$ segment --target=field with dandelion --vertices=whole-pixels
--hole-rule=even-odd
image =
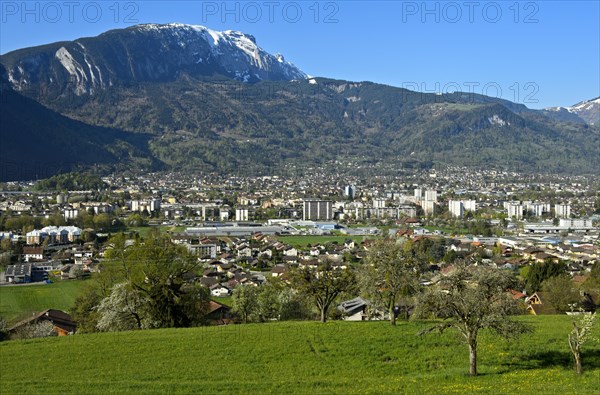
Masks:
[[[400,322],[395,328],[384,322],[289,322],[98,334],[19,341],[0,342],[0,394],[77,393],[221,393],[226,394],[267,393],[286,394],[329,393],[416,394],[596,394],[600,383],[600,346],[594,343],[583,352],[585,373],[579,377],[574,373],[567,341],[572,322],[568,316],[519,317],[533,326],[535,332],[510,343],[484,332],[479,341],[479,377],[468,377],[468,351],[453,332],[415,336],[418,331],[430,324],[426,322]]]

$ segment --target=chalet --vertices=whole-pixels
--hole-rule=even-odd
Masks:
[[[232,322],[230,315],[230,311],[231,309],[227,306],[221,303],[211,300],[209,303],[209,310],[206,318],[211,325],[226,325]]]
[[[261,249],[258,255],[259,256],[264,256],[269,258],[267,259],[271,259],[273,255],[273,253],[272,249],[268,247],[265,247]]]
[[[53,325],[54,330],[58,336],[66,336],[75,333],[77,324],[72,319],[70,315],[60,310],[48,309],[37,314],[14,325],[8,330],[9,334],[18,332],[20,329],[32,324],[47,321]]]
[[[544,262],[548,260],[556,262],[558,262],[558,257],[554,256],[554,255],[543,252],[537,252],[532,254],[532,258],[537,262],[541,262],[540,263]]]
[[[352,250],[356,248],[357,246],[356,242],[352,240],[348,239],[349,240],[345,240],[344,244],[344,248],[348,250]]]
[[[222,273],[227,271],[231,269],[234,266],[230,263],[220,263],[214,266],[216,267],[217,272]]]
[[[203,273],[203,277],[213,277],[217,278],[221,277],[222,273],[216,270],[216,268],[209,268],[211,269],[206,269]]]
[[[235,258],[232,254],[226,253],[219,255],[219,261],[223,263],[234,263],[236,260],[236,256]]]
[[[534,315],[557,314],[557,312],[551,305],[544,301],[545,299],[545,292],[536,292],[524,300],[527,306],[527,313]]]
[[[246,245],[241,248],[237,250],[237,255],[241,257],[241,256],[250,257],[252,256],[252,249],[247,245]]]
[[[285,256],[281,258],[284,263],[292,264],[296,264],[298,261],[298,257],[290,256]]]
[[[229,287],[223,284],[221,284],[217,283],[209,287],[212,296],[217,297],[223,297],[231,295],[232,291]]]
[[[220,265],[222,263],[226,263],[219,260],[212,260],[207,263],[207,264],[209,267],[214,268],[217,266],[215,265]]]
[[[84,262],[91,258],[93,254],[92,253],[91,251],[75,251],[73,255],[75,264],[84,264]]]
[[[286,249],[286,245],[280,242],[275,242],[274,244],[273,242],[273,246],[276,250],[280,251],[284,251]]]
[[[288,248],[286,248],[283,253],[285,257],[286,256],[292,256],[294,257],[298,256],[298,251],[296,248],[290,247]]]
[[[241,283],[248,280],[251,277],[250,274],[244,272],[240,272],[235,274],[234,279],[236,281],[239,283]]]
[[[272,277],[280,277],[284,275],[287,271],[287,269],[285,266],[281,265],[276,265],[271,269],[271,273]]]
[[[262,285],[266,282],[266,278],[264,275],[260,274],[254,274],[256,275],[252,275],[249,280],[246,284],[258,286]]]
[[[211,286],[219,284],[219,279],[216,277],[203,277],[198,280],[198,282],[202,285],[210,288]]]
[[[24,258],[25,262],[29,262],[33,261],[42,260],[44,257],[44,248],[41,246],[24,246],[23,249]]]
[[[312,269],[316,269],[319,265],[319,261],[315,259],[310,259],[312,260],[307,260],[299,264],[299,267],[302,268],[307,267]]]
[[[544,252],[544,250],[540,248],[535,246],[530,246],[532,247],[527,247],[527,248],[523,250],[523,256],[526,258],[530,258],[535,259],[535,254]]]

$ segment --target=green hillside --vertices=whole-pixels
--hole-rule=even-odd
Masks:
[[[351,323],[347,322],[333,322],[326,324],[311,322],[293,322],[98,334],[35,340],[4,342],[0,344],[0,393],[178,393],[249,393],[306,394],[310,393],[437,394],[449,393],[460,394],[478,393],[499,394],[592,394],[597,388],[600,376],[600,349],[589,349],[584,355],[584,365],[588,370],[579,378],[572,371],[566,336],[571,327],[568,316],[522,317],[535,326],[535,332],[512,344],[484,333],[480,342],[480,377],[468,377],[468,353],[455,334],[414,336],[427,323],[401,323],[395,328],[384,322]]]
[[[74,281],[60,281],[50,284],[45,284],[21,286],[6,286],[0,287],[0,315],[10,323],[26,318],[30,315],[51,308],[68,311],[73,306],[73,302],[82,290],[86,283],[85,281]]]

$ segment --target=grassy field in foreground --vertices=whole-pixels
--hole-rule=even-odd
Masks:
[[[511,343],[484,333],[479,342],[479,377],[468,377],[468,351],[453,333],[415,336],[416,331],[429,324],[420,322],[401,323],[395,328],[384,322],[332,322],[325,324],[314,322],[291,322],[98,334],[0,343],[0,394],[27,393],[207,393],[346,394],[361,393],[384,394],[595,394],[600,380],[600,351],[597,347],[584,353],[584,375],[578,378],[572,370],[566,337],[570,329],[570,318],[565,316],[520,317],[533,325],[536,332]]]
[[[75,299],[79,294],[86,281],[74,280],[59,280],[50,284],[21,285],[17,286],[0,286],[0,316],[6,319],[9,323],[13,323],[34,313],[42,311],[49,308],[59,309],[67,311],[71,308]]]
[[[346,240],[351,239],[358,243],[362,241],[367,237],[363,236],[323,236],[303,235],[298,236],[279,236],[278,238],[281,242],[292,246],[296,248],[305,248],[309,245],[326,244],[324,243],[336,242],[339,244],[343,244]]]

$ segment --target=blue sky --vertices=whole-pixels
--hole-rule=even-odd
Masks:
[[[501,97],[524,104],[531,108],[574,104],[600,95],[600,1],[410,1],[169,1],[11,1],[1,0],[0,52],[5,53],[19,48],[95,35],[107,30],[143,23],[160,23],[177,22],[203,25],[216,30],[238,30],[254,35],[259,45],[271,53],[279,52],[310,75],[358,81],[371,81],[423,91],[452,91],[457,89]]]

